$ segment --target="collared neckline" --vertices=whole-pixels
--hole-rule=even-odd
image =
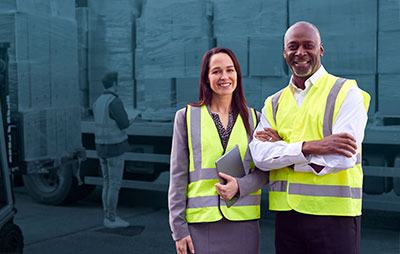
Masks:
[[[109,90],[105,90],[104,93],[105,94],[111,94],[117,97],[119,97],[118,94],[117,94],[114,92]]]
[[[289,85],[290,89],[294,94],[295,90],[297,93],[307,93],[307,92],[313,84],[315,84],[323,75],[327,73],[327,72],[323,66],[322,63],[320,67],[310,78],[308,78],[305,82],[305,89],[303,90],[299,88],[293,84],[293,74],[291,77]]]

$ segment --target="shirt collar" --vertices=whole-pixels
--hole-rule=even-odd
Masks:
[[[325,74],[327,73],[327,72],[323,66],[322,63],[320,67],[310,78],[308,78],[305,82],[305,87],[304,91],[307,91],[311,86],[311,85],[315,84],[318,80],[320,78]],[[302,90],[298,88],[292,83],[293,76],[292,74],[289,85],[292,91],[302,91]]]
[[[115,97],[119,97],[118,94],[117,94],[114,92],[110,90],[106,90],[108,89],[104,90],[104,94],[111,94],[115,96]]]

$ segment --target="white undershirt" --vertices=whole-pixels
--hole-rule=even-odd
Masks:
[[[302,145],[304,141],[288,144],[284,141],[272,142],[262,142],[254,137],[249,146],[256,166],[261,170],[268,171],[292,165],[294,164],[294,170],[298,172],[312,172],[317,175],[324,175],[330,173],[336,173],[342,170],[353,168],[357,159],[355,154],[350,158],[340,155],[311,155],[306,158],[302,152]],[[338,113],[333,125],[332,134],[347,133],[353,136],[356,140],[357,147],[360,149],[368,116],[363,104],[363,97],[358,87],[353,85],[349,90],[347,95]],[[293,85],[292,78],[289,86],[295,97],[298,107],[302,104],[311,86],[323,75],[327,73],[322,64],[317,72],[312,75],[305,83],[306,88],[302,90]],[[272,128],[265,116],[265,108],[263,108],[261,119],[255,131],[261,131],[264,127]],[[318,173],[309,165],[311,163],[323,166],[325,167]]]

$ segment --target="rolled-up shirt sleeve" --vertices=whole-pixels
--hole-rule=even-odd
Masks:
[[[190,234],[189,231],[186,219],[186,208],[187,194],[189,158],[187,140],[187,132],[185,118],[186,109],[181,109],[176,113],[175,117],[171,151],[170,162],[170,182],[168,194],[169,219],[170,227],[172,231],[172,236],[175,241],[180,239]]]
[[[272,142],[263,142],[259,140],[254,137],[256,131],[261,131],[265,128],[271,128],[271,124],[270,124],[265,116],[265,109],[263,107],[260,121],[253,135],[253,139],[250,144],[250,148],[253,158],[253,160],[257,168],[264,171],[269,171],[289,166],[294,164],[301,163],[308,163],[308,160],[304,156],[302,152],[302,147],[303,141],[289,144],[284,141]]]

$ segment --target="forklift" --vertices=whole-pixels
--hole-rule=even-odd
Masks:
[[[23,237],[21,229],[14,223],[14,218],[17,212],[15,205],[15,198],[13,192],[13,182],[8,163],[8,153],[6,149],[7,118],[7,112],[6,101],[4,101],[5,96],[2,93],[0,107],[0,153],[0,253],[22,253],[23,249]],[[7,69],[8,59],[4,59],[2,56],[7,56],[6,52],[9,46],[9,43],[0,43],[0,93],[4,92],[7,85]]]

